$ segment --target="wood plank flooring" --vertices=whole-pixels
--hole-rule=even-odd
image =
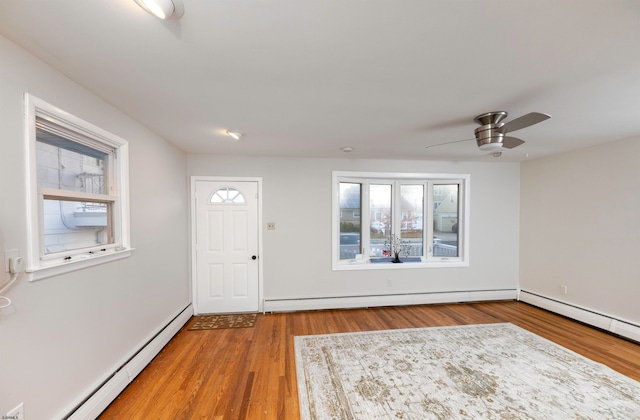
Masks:
[[[193,319],[182,329],[152,362],[104,412],[99,419],[211,419],[215,420],[248,419],[299,420],[293,336],[304,335],[421,327],[510,322],[640,381],[640,345],[619,338],[520,302],[491,302],[487,303],[433,305],[268,314],[260,315],[255,328],[195,331],[186,330]]]

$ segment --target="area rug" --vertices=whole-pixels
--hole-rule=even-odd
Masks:
[[[511,324],[507,323],[464,326],[426,328],[294,337],[300,410],[302,419],[608,419],[640,419],[640,383],[545,339]]]
[[[217,329],[240,328],[245,328],[254,327],[258,314],[253,313],[251,314],[231,314],[209,315],[202,315],[194,317],[195,321],[189,328],[189,330],[206,330]]]

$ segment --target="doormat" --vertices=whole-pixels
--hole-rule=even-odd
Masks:
[[[249,328],[254,327],[258,314],[256,313],[252,313],[250,314],[228,314],[195,316],[195,322],[190,326],[189,330],[204,330],[219,329],[242,328]]]

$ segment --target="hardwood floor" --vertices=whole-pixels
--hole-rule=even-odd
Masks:
[[[421,327],[510,322],[614,369],[640,382],[640,345],[616,337],[520,302],[492,302],[487,303],[432,305],[268,314],[260,315],[254,328],[195,331],[187,330],[193,319],[181,330],[152,362],[104,412],[99,419],[288,419],[299,419],[293,336],[305,335]]]

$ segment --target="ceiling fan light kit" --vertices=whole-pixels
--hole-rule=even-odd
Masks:
[[[503,148],[503,144],[500,142],[495,141],[491,141],[491,139],[488,139],[487,142],[480,144],[480,142],[478,142],[478,148],[484,152],[493,152],[499,150]]]

